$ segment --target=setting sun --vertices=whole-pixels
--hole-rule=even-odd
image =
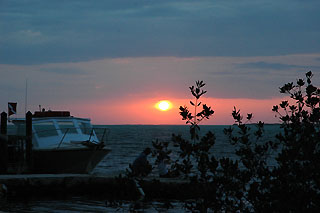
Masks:
[[[170,103],[172,102],[165,100],[161,100],[163,101],[159,101],[156,105],[156,108],[162,111],[166,111],[170,109],[172,104]]]

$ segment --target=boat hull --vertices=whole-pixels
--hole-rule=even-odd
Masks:
[[[45,149],[33,150],[33,173],[45,173],[49,174],[68,173],[78,173],[76,174],[90,173],[96,166],[110,151],[109,149],[98,149],[80,148],[76,148],[78,149],[72,148],[74,149]]]

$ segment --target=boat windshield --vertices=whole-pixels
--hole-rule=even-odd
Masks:
[[[82,122],[78,123],[80,124],[80,128],[83,134],[91,135],[89,134],[91,134],[92,127],[90,123]]]
[[[64,134],[67,132],[65,131],[69,131],[66,133],[77,133],[77,131],[75,127],[73,122],[71,121],[58,121],[58,125],[62,133]]]
[[[33,123],[33,127],[35,131],[39,137],[44,137],[57,136],[58,134],[58,133],[55,127],[53,122],[47,121],[49,122],[43,122]]]

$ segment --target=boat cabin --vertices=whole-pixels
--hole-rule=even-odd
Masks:
[[[61,148],[65,148],[78,147],[83,145],[81,143],[85,141],[95,143],[99,143],[97,136],[91,124],[90,119],[81,118],[70,116],[70,112],[64,111],[42,111],[40,112],[35,112],[32,119],[32,127],[33,137],[32,141],[34,149],[44,149]],[[11,122],[16,126],[16,130],[18,135],[25,135],[25,119],[16,119]]]

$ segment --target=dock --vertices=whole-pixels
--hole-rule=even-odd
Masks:
[[[92,196],[96,195],[103,196],[107,199],[117,199],[128,200],[137,199],[141,196],[133,180],[132,179],[120,176],[114,176],[98,174],[33,174],[20,174],[16,175],[0,175],[0,184],[5,184],[8,189],[7,196],[10,197],[20,198],[29,197],[40,197],[47,196],[53,197],[62,196]],[[178,178],[166,178],[148,177],[140,180],[138,180],[147,198],[152,199],[188,199],[197,196],[197,184],[191,184],[186,180]]]

